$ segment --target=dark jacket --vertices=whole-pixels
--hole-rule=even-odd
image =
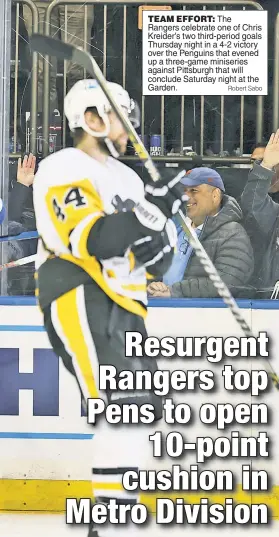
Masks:
[[[35,291],[34,270],[35,270],[34,263],[30,263],[22,266],[13,267],[8,270],[8,295],[34,295]],[[20,241],[12,241],[7,243],[7,262],[15,261],[17,260],[34,254],[34,247],[30,243],[37,242],[33,240],[22,240]],[[8,235],[18,235],[25,231],[25,230],[21,224],[17,222],[9,222],[8,227]]]
[[[249,297],[248,285],[254,269],[253,250],[248,236],[244,228],[241,223],[242,217],[242,212],[239,205],[234,198],[224,195],[221,209],[217,216],[213,217],[207,217],[201,233],[199,239],[216,268],[220,276],[235,296],[244,296]],[[205,272],[199,260],[193,251],[190,258],[182,281],[171,286],[171,295],[175,297],[214,298],[219,296],[217,291],[209,278]]]
[[[28,187],[16,181],[13,184],[9,194],[8,213],[9,221],[17,222],[23,225],[25,231],[35,231],[36,227],[35,214],[33,204],[33,190],[32,186]]]
[[[36,226],[35,215],[33,205],[33,191],[32,187],[27,187],[16,181],[15,180],[9,193],[8,214],[9,221],[8,230],[9,235],[17,235],[27,231],[36,231]],[[33,262],[22,266],[9,269],[8,274],[8,295],[34,295],[35,291],[34,272],[35,268]],[[30,256],[36,253],[37,249],[37,239],[25,240],[8,242],[8,261],[14,261],[24,257]]]
[[[251,239],[255,254],[255,264],[254,285],[259,291],[259,296],[269,299],[275,283],[279,278],[279,204],[273,201],[268,193],[274,173],[256,163],[249,174],[248,181],[243,192],[241,199],[241,205],[245,218],[244,225]]]

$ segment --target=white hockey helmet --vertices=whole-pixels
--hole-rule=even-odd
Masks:
[[[112,142],[108,138],[110,130],[110,124],[108,114],[112,109],[108,100],[97,81],[93,79],[85,79],[77,82],[70,90],[65,97],[64,104],[64,111],[69,123],[69,129],[74,132],[76,128],[81,128],[91,136],[104,139],[109,150],[114,157],[119,156]],[[128,93],[123,87],[116,83],[108,82],[109,88],[118,104],[124,108],[131,122],[136,129],[140,124],[140,115],[137,103],[131,99]],[[93,131],[86,123],[85,118],[85,113],[87,108],[95,107],[105,126],[104,130],[100,132]]]

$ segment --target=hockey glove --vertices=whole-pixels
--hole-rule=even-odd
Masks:
[[[177,242],[177,233],[175,224],[170,220],[168,220],[163,231],[152,237],[148,236],[135,242],[130,251],[134,254],[136,262],[136,266],[144,266],[148,272],[157,277],[163,275],[168,269],[172,261],[174,248]]]
[[[183,186],[179,184],[182,178],[185,174],[184,170],[172,179],[162,179],[154,183],[147,183],[145,186],[145,196],[144,200],[137,204],[134,211],[137,218],[142,225],[156,232],[163,231],[164,228],[168,219],[173,217],[179,210],[183,202],[187,201],[188,197],[183,190]]]
[[[146,227],[154,231],[163,231],[164,228],[168,219],[173,217],[179,210],[183,202],[187,201],[188,197],[184,192],[183,187],[180,183],[185,174],[184,170],[174,178],[170,179],[162,179],[156,182],[148,183],[145,186],[145,199],[137,205],[135,209],[135,214],[140,223]]]
[[[162,179],[156,182],[148,183],[145,186],[145,199],[149,202],[156,205],[163,213],[168,218],[172,218],[178,211],[183,203],[188,200],[188,196],[185,194],[183,186],[180,182],[185,175],[185,169],[172,179]]]

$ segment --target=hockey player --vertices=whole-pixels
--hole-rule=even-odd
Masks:
[[[81,80],[70,90],[65,99],[65,112],[74,140],[74,148],[67,148],[51,155],[41,162],[34,183],[34,203],[39,237],[37,272],[37,294],[48,336],[56,354],[61,357],[66,367],[75,377],[84,400],[100,397],[108,404],[149,403],[153,405],[156,420],[161,418],[161,400],[151,392],[120,392],[108,390],[99,393],[99,365],[113,365],[118,370],[156,370],[156,363],[150,359],[125,357],[125,331],[136,331],[147,337],[144,321],[147,311],[147,296],[146,291],[148,274],[156,278],[164,273],[170,265],[176,240],[176,229],[171,219],[186,197],[178,185],[180,178],[144,185],[137,174],[116,158],[125,152],[128,139],[122,124],[112,110],[102,90],[94,80]],[[140,467],[150,451],[141,426],[115,427],[106,423],[101,417],[93,442],[93,492],[96,502],[108,502],[113,499],[129,504],[137,502],[137,495],[128,495],[121,487],[123,468]],[[120,85],[109,83],[112,92],[135,126],[139,125],[136,105]],[[109,535],[110,527],[99,526],[98,535]],[[132,536],[134,529],[130,528],[128,533]]]

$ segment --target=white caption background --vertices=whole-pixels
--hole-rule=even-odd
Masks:
[[[268,91],[267,71],[268,67],[268,30],[267,11],[249,11],[176,11],[165,13],[161,11],[143,11],[143,95],[267,95]]]

